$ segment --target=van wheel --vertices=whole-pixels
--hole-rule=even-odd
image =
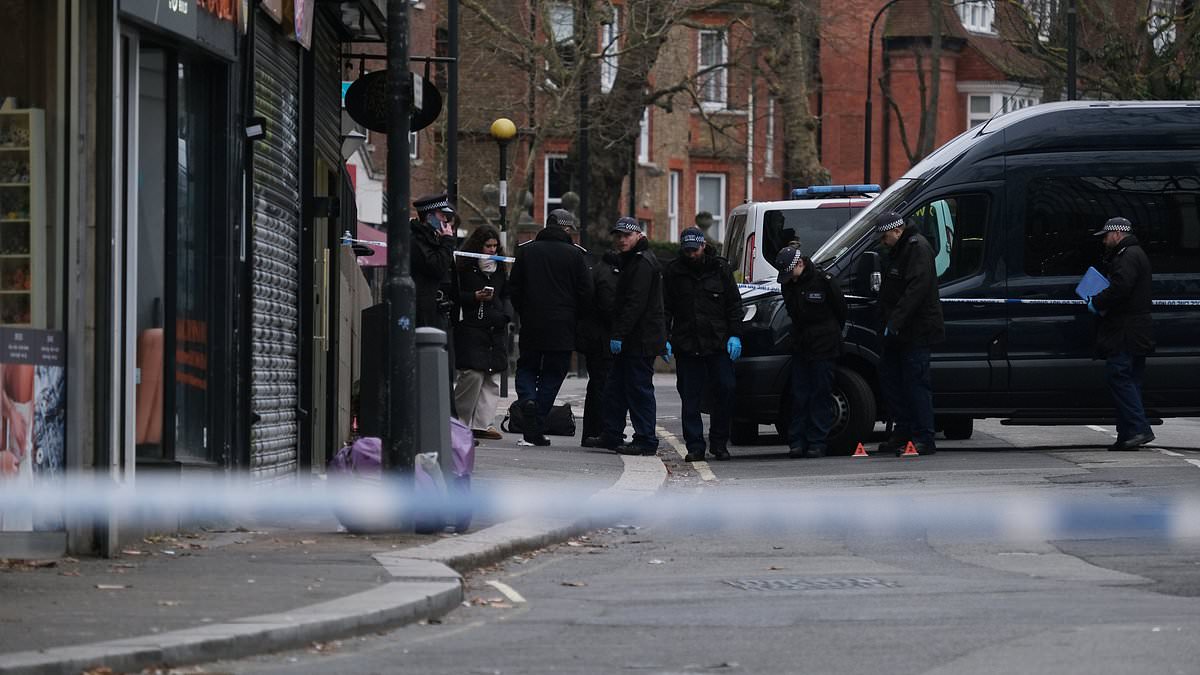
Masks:
[[[734,445],[743,446],[756,444],[759,440],[758,424],[755,422],[735,421],[731,422],[730,436],[730,440]]]
[[[940,425],[947,440],[965,440],[970,439],[973,433],[973,418],[960,415],[948,415],[939,419]]]
[[[836,367],[832,390],[834,405],[834,420],[828,436],[830,455],[847,455],[852,453],[859,442],[865,443],[870,440],[876,418],[876,405],[874,393],[865,379],[855,371],[842,367]],[[776,428],[786,446],[789,441],[789,431],[791,412],[791,394],[785,394],[781,399],[779,418],[776,423]]]

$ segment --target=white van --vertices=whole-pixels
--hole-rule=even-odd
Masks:
[[[792,240],[799,240],[806,253],[813,252],[854,215],[864,208],[881,189],[877,184],[818,186],[794,189],[791,200],[763,202],[747,202],[736,207],[729,213],[727,233],[723,248],[738,283],[773,282],[778,274],[772,263],[778,252]]]

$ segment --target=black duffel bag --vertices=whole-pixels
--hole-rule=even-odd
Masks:
[[[544,429],[542,430],[545,435],[565,436],[574,437],[576,429],[575,416],[569,404],[553,405],[544,422]],[[506,432],[515,433],[524,433],[523,414],[520,407],[520,401],[513,401],[501,423],[501,429]]]

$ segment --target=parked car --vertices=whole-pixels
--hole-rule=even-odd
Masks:
[[[947,340],[933,349],[932,369],[937,426],[951,440],[971,437],[974,418],[1003,418],[1010,423],[1071,424],[1111,422],[1112,406],[1103,378],[1103,365],[1093,359],[1093,318],[1073,292],[1086,267],[1099,263],[1103,248],[1090,234],[1113,215],[1129,218],[1152,263],[1156,351],[1148,360],[1143,390],[1147,414],[1159,422],[1161,418],[1200,415],[1200,282],[1200,102],[1066,102],[1040,105],[1009,113],[961,134],[915,166],[813,252],[813,262],[838,278],[850,300],[845,353],[839,360],[834,388],[837,414],[830,447],[844,454],[868,438],[883,414],[877,375],[880,346],[874,309],[883,252],[870,224],[878,213],[895,210],[916,223],[935,248]],[[790,353],[788,318],[776,289],[767,284],[745,293],[746,314],[742,358],[738,361],[734,443],[750,442],[761,423],[787,427]]]
[[[791,200],[743,203],[730,211],[723,250],[739,284],[774,280],[776,275],[773,265],[776,254],[792,240],[800,240],[806,251],[814,251],[854,215],[863,209],[880,190],[879,185],[831,185],[793,189]]]

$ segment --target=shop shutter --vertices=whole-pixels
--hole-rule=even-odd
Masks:
[[[341,45],[329,13],[318,12],[314,24],[312,46],[314,69],[314,96],[313,107],[315,143],[317,151],[331,168],[343,165],[341,157]]]
[[[299,45],[285,37],[280,29],[260,12],[255,19],[255,113],[266,119],[266,137],[254,143],[252,253],[252,348],[251,407],[257,418],[250,428],[250,473],[260,483],[286,480],[298,475],[299,415],[299,285],[300,274],[299,151]]]

